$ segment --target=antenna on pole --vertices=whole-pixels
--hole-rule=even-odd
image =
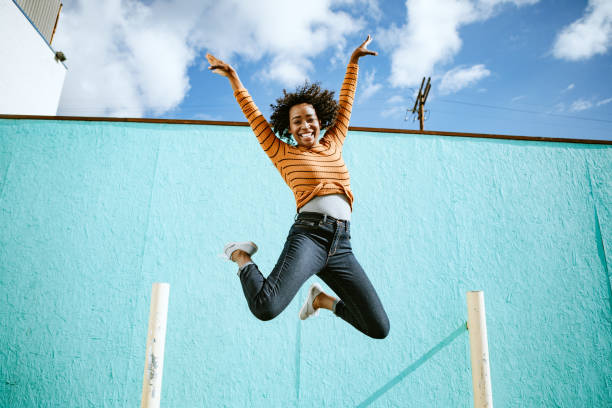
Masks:
[[[417,96],[415,100],[415,104],[411,112],[414,114],[418,112],[418,117],[420,124],[420,130],[424,130],[424,119],[425,121],[424,112],[424,106],[426,102],[431,86],[430,82],[432,78],[428,76],[426,86],[425,83],[425,77],[423,77],[421,85]]]

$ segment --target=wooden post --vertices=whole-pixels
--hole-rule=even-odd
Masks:
[[[424,99],[422,96],[419,102],[419,114],[418,112],[420,125],[420,130],[424,130]]]
[[[493,408],[490,374],[489,358],[484,297],[483,291],[471,291],[467,293],[468,325],[469,336],[473,386],[474,408]]]
[[[169,291],[169,283],[154,283],[152,289],[146,348],[146,354],[143,379],[143,385],[141,403],[141,408],[157,408],[160,406],[164,357]]]
[[[426,102],[431,86],[431,78],[429,77],[425,85],[425,77],[423,77],[420,89],[415,100],[415,104],[411,112],[418,115],[419,122],[421,131],[424,130],[424,106]]]

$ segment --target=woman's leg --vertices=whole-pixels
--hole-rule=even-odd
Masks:
[[[340,317],[368,336],[379,339],[385,338],[388,334],[390,327],[389,320],[380,300],[373,286],[352,252],[347,238],[345,242],[341,242],[333,255],[329,256],[327,266],[318,274],[340,298],[335,307],[335,314]]]
[[[292,228],[286,241],[282,252],[273,270],[266,279],[255,264],[248,264],[240,271],[240,278],[244,294],[251,311],[257,318],[264,321],[272,319],[282,312],[291,301],[306,280],[321,270],[325,266],[326,251],[324,245],[311,234],[299,233]],[[240,265],[251,261],[237,254],[232,259]]]

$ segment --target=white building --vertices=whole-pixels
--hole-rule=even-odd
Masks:
[[[56,52],[51,46],[61,7],[61,0],[0,0],[0,114],[47,115],[56,115],[67,68],[56,56]]]

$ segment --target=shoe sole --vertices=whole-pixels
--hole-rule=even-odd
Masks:
[[[305,320],[311,317],[319,315],[318,314],[318,309],[313,312],[312,314],[306,315],[303,319],[302,316],[302,312],[306,307],[306,312],[308,309],[308,305],[312,303],[318,294],[319,294],[323,292],[322,288],[319,284],[315,283],[313,283],[310,287],[308,291],[308,295],[306,300],[299,312],[298,315],[301,320]],[[318,291],[317,295],[313,296],[311,301],[311,295],[316,287]]]

